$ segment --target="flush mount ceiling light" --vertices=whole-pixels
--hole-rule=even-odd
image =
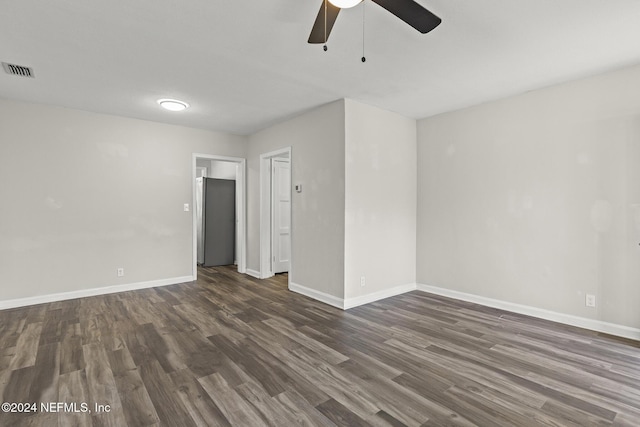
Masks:
[[[363,0],[329,0],[330,3],[337,7],[342,8],[350,8],[355,6],[361,2]]]
[[[185,102],[173,99],[161,99],[157,101],[160,106],[170,111],[181,111],[189,107],[189,106],[190,105]]]

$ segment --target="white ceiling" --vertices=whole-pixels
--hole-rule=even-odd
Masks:
[[[341,98],[350,98],[417,119],[620,67],[640,63],[640,0],[416,0],[443,19],[442,25],[424,36],[375,4],[366,0],[366,63],[362,64],[362,5],[340,12],[325,53],[320,46],[305,43],[322,0],[0,0],[0,61],[34,67],[36,79],[19,78],[0,71],[0,97],[58,105],[93,111],[246,135],[314,107]],[[156,99],[170,97],[190,102],[192,108],[180,113],[169,113],[157,107]]]

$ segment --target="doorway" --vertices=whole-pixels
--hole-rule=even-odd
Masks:
[[[277,273],[288,272],[289,282],[291,278],[292,261],[293,253],[292,249],[291,198],[291,146],[282,149],[262,154],[260,159],[260,278],[268,278]]]
[[[271,269],[274,274],[288,272],[290,264],[290,252],[291,200],[290,163],[288,158],[275,157],[271,159],[271,234]]]
[[[199,235],[199,231],[196,205],[198,196],[197,178],[207,177],[217,179],[230,181],[233,179],[235,183],[235,250],[234,257],[237,264],[238,273],[246,273],[246,210],[245,194],[246,160],[241,158],[195,153],[192,156],[192,192],[193,256],[193,277],[197,278]]]

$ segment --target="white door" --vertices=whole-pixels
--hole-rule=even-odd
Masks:
[[[290,254],[290,229],[291,225],[290,210],[291,201],[290,164],[289,159],[272,159],[271,178],[272,224],[272,234],[271,238],[272,242],[272,271],[274,274],[289,271]]]

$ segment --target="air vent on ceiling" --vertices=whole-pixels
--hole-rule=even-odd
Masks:
[[[29,67],[1,62],[4,69],[8,74],[25,77],[35,78],[33,70]]]

